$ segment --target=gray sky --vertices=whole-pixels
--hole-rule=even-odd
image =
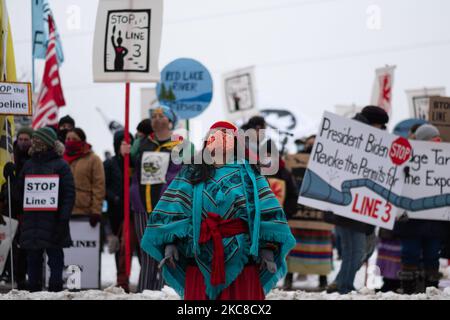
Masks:
[[[295,132],[297,136],[314,132],[324,110],[334,111],[335,104],[369,104],[375,69],[385,65],[397,65],[394,82],[392,125],[410,116],[405,90],[426,87],[443,86],[450,90],[450,21],[450,0],[225,0],[164,0],[164,20],[160,61],[160,69],[176,58],[187,57],[199,60],[211,71],[215,86],[213,102],[203,114],[191,121],[191,126],[197,130],[192,134],[197,142],[211,124],[223,117],[222,73],[241,67],[256,66],[257,103],[260,109],[271,108],[290,109],[301,120]],[[124,112],[124,84],[94,84],[92,80],[92,46],[97,4],[97,0],[49,0],[62,39],[65,61],[61,68],[61,77],[67,106],[61,109],[61,115],[70,114],[85,131],[99,156],[106,150],[112,150],[112,136],[94,107],[100,107],[110,118],[123,122]],[[18,74],[31,81],[31,0],[7,0],[15,47]],[[140,88],[146,84],[132,84],[131,107],[131,129],[135,128],[140,119]],[[36,64],[38,71],[42,69],[43,61]],[[80,22],[77,27],[77,16]]]

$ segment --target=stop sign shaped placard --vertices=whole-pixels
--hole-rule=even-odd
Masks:
[[[400,137],[394,141],[393,142],[390,149],[389,154],[390,157],[392,162],[397,165],[401,165],[407,161],[408,161],[411,156],[412,152],[412,148],[408,140],[402,137]]]

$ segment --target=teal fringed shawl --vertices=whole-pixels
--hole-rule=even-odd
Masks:
[[[213,299],[217,298],[221,291],[232,283],[242,271],[251,256],[258,260],[260,247],[270,243],[276,243],[275,259],[278,269],[274,275],[265,270],[261,271],[260,275],[261,283],[266,293],[271,290],[287,271],[285,259],[290,250],[295,246],[295,240],[288,227],[285,215],[278,201],[273,194],[265,178],[254,172],[247,162],[229,164],[217,169],[213,178],[205,182],[194,186],[189,181],[186,168],[182,170],[169,186],[156,206],[150,217],[148,225],[141,243],[142,248],[151,256],[159,261],[163,258],[165,245],[169,243],[175,243],[180,253],[180,259],[175,270],[164,266],[162,272],[166,282],[177,291],[180,296],[184,295],[185,272],[188,258],[194,259],[204,276],[207,296]],[[226,219],[240,218],[248,222],[250,234],[241,234],[228,238],[223,239],[225,254],[225,285],[212,286],[210,282],[212,251],[212,242],[202,245],[198,243],[201,222],[208,212],[214,212]]]

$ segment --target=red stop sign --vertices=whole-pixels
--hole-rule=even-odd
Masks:
[[[412,148],[408,140],[402,137],[400,137],[394,141],[391,146],[389,153],[392,162],[397,165],[401,165],[407,161],[408,161],[411,156],[412,150]]]

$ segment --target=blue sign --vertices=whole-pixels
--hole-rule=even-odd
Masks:
[[[395,126],[393,132],[396,135],[408,138],[409,132],[412,126],[417,125],[415,124],[421,125],[426,123],[428,122],[422,119],[408,119],[403,121],[402,121]]]
[[[159,102],[172,108],[181,119],[188,119],[193,118],[201,114],[209,105],[213,96],[213,84],[211,76],[209,72],[202,64],[197,61],[192,59],[182,58],[174,61],[167,65],[161,72],[161,80],[157,87],[157,93]]]

